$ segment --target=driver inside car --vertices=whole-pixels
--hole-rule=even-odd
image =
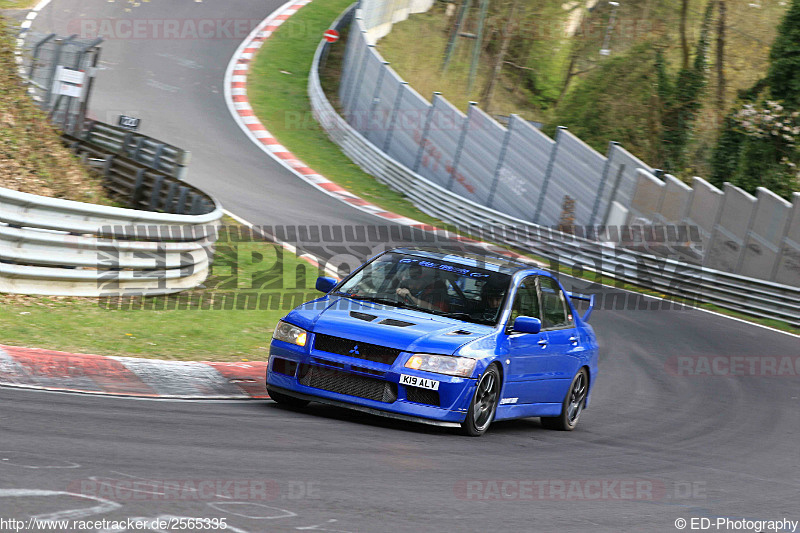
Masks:
[[[430,268],[424,268],[414,262],[409,267],[405,275],[396,290],[396,295],[402,300],[421,308],[447,312],[449,307],[446,282],[437,276],[435,271]]]

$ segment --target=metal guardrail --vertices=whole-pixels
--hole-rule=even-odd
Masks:
[[[0,188],[0,293],[88,296],[119,296],[167,294],[195,287],[207,278],[223,208],[208,195],[172,177],[121,156],[109,154],[100,148],[76,138],[63,136],[86,161],[102,168],[108,188],[139,210],[90,204],[46,197]]]
[[[105,148],[100,144],[86,141],[64,134],[61,138],[79,154],[85,163],[100,170],[104,177],[104,186],[118,197],[125,199],[132,208],[150,211],[159,211],[169,213],[199,215],[209,213],[215,209],[215,202],[210,196],[172,176],[156,170],[146,164],[135,161],[113,150],[113,147]]]
[[[122,155],[179,179],[183,179],[190,159],[190,152],[135,132],[96,121],[89,121],[85,130],[80,135],[81,139],[110,151],[116,155]]]
[[[489,233],[495,242],[501,242],[546,258],[562,265],[600,272],[604,275],[650,289],[666,295],[700,303],[708,303],[754,316],[785,321],[800,328],[800,288],[745,277],[656,256],[555,231],[496,211],[466,199],[430,181],[389,157],[352,127],[336,112],[322,89],[319,77],[320,60],[327,55],[328,42],[322,41],[316,50],[309,78],[308,91],[314,116],[333,141],[359,166],[382,182],[405,195],[423,212],[464,229],[468,233]],[[352,6],[331,25],[337,30],[348,24],[356,7]]]

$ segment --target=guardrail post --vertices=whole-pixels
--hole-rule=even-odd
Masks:
[[[408,82],[403,81],[398,89],[394,104],[386,139],[385,139],[383,147],[383,152],[388,154],[396,122],[403,96],[405,92],[405,86],[408,85]]]
[[[467,133],[468,133],[473,110],[478,105],[477,102],[471,101],[470,100],[466,118],[463,124],[461,133],[454,157],[453,161],[451,174],[447,184],[447,189],[452,190],[455,179],[457,173],[457,169],[463,149]]]
[[[422,135],[420,141],[420,145],[416,156],[414,165],[412,170],[417,173],[423,156],[429,133],[430,126],[435,109],[434,107],[436,99],[441,96],[441,92],[435,91],[428,110],[423,128]]]
[[[380,100],[379,96],[382,86],[384,76],[386,71],[386,67],[389,65],[389,61],[383,61],[378,77],[371,101],[368,118],[367,127],[368,129],[373,127],[373,121],[374,113],[378,103]]]
[[[597,194],[595,199],[590,217],[588,223],[589,226],[594,225],[596,216],[599,209],[608,175],[611,165],[614,149],[619,143],[615,141],[610,141],[608,147],[606,158]],[[608,201],[611,202],[613,198]]]
[[[567,130],[567,127],[562,126],[558,126],[555,143],[551,152],[541,189],[534,216],[532,222],[538,225],[549,183],[553,170],[562,131]]]
[[[602,224],[605,224],[608,220],[609,214],[616,197],[626,166],[625,164],[621,164],[619,168],[617,173],[609,200],[607,208],[603,218]]]
[[[188,166],[190,162],[191,156],[191,152],[186,150],[179,150],[176,156],[175,163],[176,167],[174,173],[174,177],[180,180],[184,180],[188,170]]]
[[[508,122],[507,131],[503,139],[497,165],[487,201],[487,206],[491,208],[496,192],[505,158],[512,134],[513,125],[519,117],[515,114],[511,114]]]

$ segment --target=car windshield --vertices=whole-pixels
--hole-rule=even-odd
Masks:
[[[432,259],[399,253],[387,253],[377,258],[355,273],[340,286],[336,294],[359,300],[417,310],[476,323],[493,325],[497,324],[511,278],[510,275],[476,266],[467,266],[438,259]]]

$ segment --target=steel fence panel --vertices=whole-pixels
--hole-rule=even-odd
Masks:
[[[800,286],[800,192],[793,193],[793,207],[782,244],[779,257],[772,278],[775,282],[785,284],[796,286]]]
[[[453,155],[456,151],[462,130],[467,117],[448,101],[440,95],[434,95],[427,137],[422,148],[422,154],[419,160],[419,173],[425,176],[438,185],[446,187],[450,181],[451,173],[448,169],[453,167]]]
[[[398,92],[402,94],[401,103],[393,126],[391,140],[388,149],[387,154],[402,164],[409,167],[414,165],[418,152],[425,120],[429,105],[427,101],[423,98],[412,88],[405,83]]]
[[[574,200],[574,216],[576,224],[588,224],[595,199],[599,189],[605,157],[597,152],[567,130],[560,129],[557,137],[558,147],[553,165],[552,174],[544,192],[546,196],[538,222],[544,224],[558,224],[561,216],[564,198],[568,195]]]
[[[769,278],[774,270],[777,263],[782,241],[788,228],[787,224],[791,215],[792,205],[782,198],[765,188],[759,186],[757,196],[757,203],[753,220],[752,226],[744,244],[742,266],[739,273],[746,276],[765,278]]]
[[[466,125],[466,135],[457,167],[453,169],[453,185],[452,190],[473,201],[483,204],[487,204],[506,130],[476,106],[471,106],[470,115]]]
[[[704,266],[715,269],[734,273],[738,273],[743,255],[744,242],[750,229],[757,201],[755,197],[741,189],[726,182],[723,190],[724,194],[723,203],[719,219],[713,229],[709,247],[705,257]]]

